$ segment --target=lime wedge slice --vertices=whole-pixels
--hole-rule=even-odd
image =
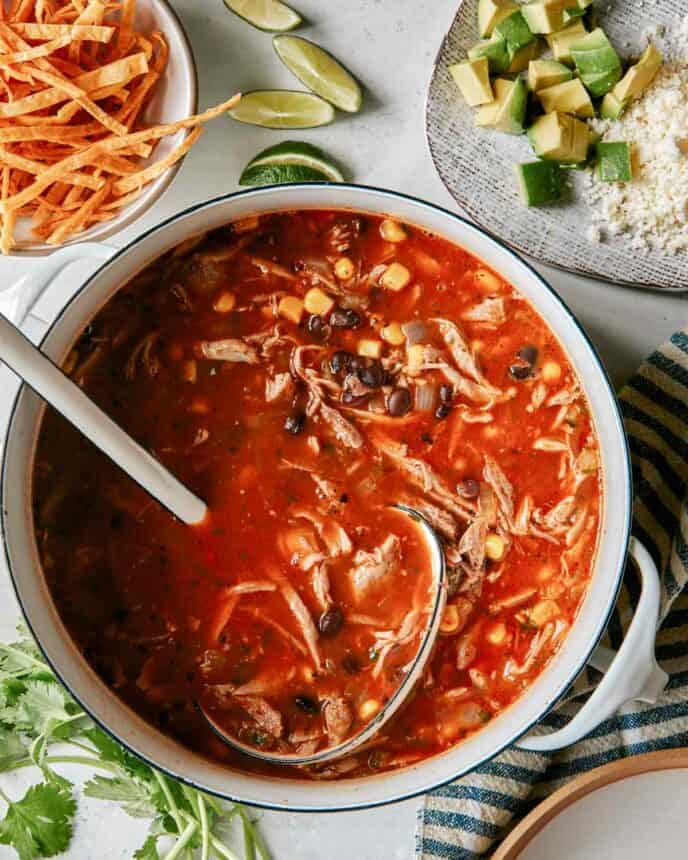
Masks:
[[[278,0],[223,0],[228,9],[249,23],[261,30],[273,32],[284,32],[294,29],[302,23],[301,17],[292,9]]]
[[[248,167],[244,170],[238,183],[243,186],[258,186],[278,184],[305,182],[327,182],[331,179],[326,173],[308,166],[291,164],[269,164]]]
[[[319,148],[309,143],[296,141],[285,141],[261,152],[248,163],[239,181],[240,184],[244,184],[243,180],[246,173],[257,167],[268,166],[272,167],[282,165],[303,167],[318,171],[328,180],[334,182],[344,182],[344,177],[338,166]]]
[[[263,90],[246,93],[241,99],[228,113],[233,119],[245,123],[275,129],[296,129],[316,127],[330,123],[334,118],[335,110],[328,102],[313,94],[304,92],[280,90]]]
[[[273,45],[279,57],[289,69],[311,90],[341,110],[349,112],[357,112],[360,108],[362,100],[362,93],[360,85],[342,65],[328,53],[317,45],[300,37],[284,35],[273,37]]]

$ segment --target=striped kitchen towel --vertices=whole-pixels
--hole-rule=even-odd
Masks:
[[[513,825],[545,797],[577,774],[626,756],[679,746],[688,746],[688,588],[688,514],[684,500],[688,471],[688,331],[680,331],[648,358],[620,394],[632,458],[635,495],[633,531],[652,554],[662,576],[662,597],[656,653],[659,664],[670,675],[670,683],[657,704],[630,703],[580,742],[551,755],[511,748],[461,779],[426,796],[418,817],[417,856],[422,859],[474,860],[488,856]],[[640,591],[640,581],[632,565],[628,565],[618,601],[603,642],[618,649]],[[599,675],[587,669],[574,685],[574,693],[543,720],[543,725],[560,729],[580,707],[581,699]]]

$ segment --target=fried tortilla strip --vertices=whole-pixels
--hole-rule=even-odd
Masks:
[[[108,43],[116,31],[115,27],[107,26],[96,26],[88,24],[62,24],[12,23],[11,26],[13,31],[22,37],[37,41],[47,41],[66,36],[72,41],[92,41],[102,43]]]
[[[2,217],[2,226],[0,232],[0,251],[4,254],[9,254],[13,245],[13,238],[14,226],[16,219],[16,213],[12,212]],[[9,192],[11,177],[11,169],[5,166],[2,171],[1,198],[3,201],[8,196]]]
[[[80,231],[87,222],[89,218],[98,208],[111,192],[112,181],[108,180],[99,191],[94,192],[77,211],[63,222],[47,239],[48,244],[60,244],[72,234]]]
[[[0,66],[6,66],[26,63],[38,58],[48,56],[58,50],[70,44],[73,41],[69,35],[62,35],[41,45],[12,53],[0,53]]]
[[[139,188],[155,179],[186,154],[203,132],[202,128],[196,127],[175,150],[156,163],[132,175],[117,181],[114,187],[115,192],[119,195],[126,194]]]

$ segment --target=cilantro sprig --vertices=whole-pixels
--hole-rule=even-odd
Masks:
[[[0,786],[0,804],[8,807],[0,824],[0,844],[12,845],[21,860],[55,856],[65,850],[71,842],[76,805],[73,783],[55,770],[57,764],[77,764],[89,766],[96,772],[83,786],[83,796],[118,803],[129,816],[151,819],[150,831],[143,845],[133,854],[134,860],[185,860],[197,854],[203,860],[217,857],[227,860],[241,860],[241,856],[218,833],[229,822],[238,821],[243,835],[243,860],[270,860],[269,853],[246,810],[238,804],[226,804],[213,797],[172,780],[123,748],[95,724],[60,684],[25,629],[19,628],[19,640],[10,644],[0,643],[0,773],[22,768],[37,767],[43,779],[30,787],[21,799],[11,799]]]

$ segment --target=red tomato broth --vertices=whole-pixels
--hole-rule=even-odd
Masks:
[[[36,454],[33,503],[40,554],[57,610],[85,656],[109,685],[139,713],[192,748],[239,768],[288,776],[357,776],[403,765],[443,751],[500,713],[532,682],[558,648],[582,601],[595,556],[601,506],[594,428],[573,369],[553,334],[522,296],[464,249],[408,226],[404,242],[384,242],[377,217],[333,212],[280,213],[225,229],[160,258],[125,287],[99,312],[68,358],[65,367],[94,400],[208,503],[211,516],[198,529],[180,525],[51,410],[46,411]],[[309,736],[319,732],[321,747],[331,744],[325,702],[344,699],[352,719],[342,736],[351,736],[366,723],[358,712],[367,701],[383,704],[395,690],[418,645],[418,638],[388,652],[379,678],[371,677],[380,652],[379,628],[349,620],[362,614],[394,632],[414,605],[424,604],[430,582],[428,550],[413,523],[386,506],[395,501],[440,506],[456,528],[447,548],[451,583],[448,622],[423,679],[409,701],[364,752],[323,769],[269,768],[219,742],[193,704],[200,699],[231,734],[274,750],[296,735],[310,752]],[[454,320],[480,365],[486,386],[500,391],[497,403],[478,403],[456,390],[443,412],[437,395],[431,411],[391,417],[389,384],[342,404],[342,376],[322,369],[336,351],[355,350],[362,339],[380,340],[384,325],[423,320],[423,344],[456,368],[435,319]],[[304,635],[278,586],[286,577],[317,624],[325,610],[304,560],[328,550],[315,524],[297,513],[315,512],[328,529],[343,529],[353,548],[326,560],[331,599],[344,621],[332,636],[317,633],[323,671],[317,672]],[[302,298],[313,286],[356,310],[361,322],[355,329],[330,327],[327,340],[310,330],[307,313],[299,326],[276,313],[284,293]],[[475,569],[457,549],[468,523],[487,522],[481,508],[464,518],[453,508],[478,504],[460,501],[459,485],[476,481],[499,511],[486,532],[503,540],[504,558],[483,560]],[[317,409],[309,415],[308,385],[294,370],[293,349],[299,344],[323,349],[301,353],[305,365],[326,379],[325,398],[364,439],[359,448],[345,444]],[[401,557],[383,579],[386,586],[357,600],[352,584],[355,553],[373,553],[389,535],[398,535]],[[274,331],[283,338],[252,364],[207,359],[202,344]],[[413,392],[422,378],[436,389],[447,380],[437,368],[412,372],[406,347],[383,343],[382,362],[397,384],[402,377]],[[237,687],[268,679],[276,689],[259,697],[281,716],[280,735],[265,728],[234,693]],[[425,462],[453,496],[439,505],[399,464]],[[485,477],[486,456],[496,463],[514,498],[510,525]],[[399,292],[383,288],[375,271],[394,262],[404,265],[413,277]],[[463,319],[486,299],[502,301],[498,324]],[[290,373],[290,396],[266,403],[266,379]],[[348,282],[337,281],[332,268],[343,255],[352,260],[356,275]],[[229,589],[242,581],[275,588],[233,597]],[[526,345],[538,350],[532,366],[517,354]],[[236,298],[233,310],[217,312],[227,292]],[[516,522],[527,497],[530,502],[520,534]],[[287,420],[303,423],[295,434],[284,429]],[[543,439],[566,449],[537,449]]]

